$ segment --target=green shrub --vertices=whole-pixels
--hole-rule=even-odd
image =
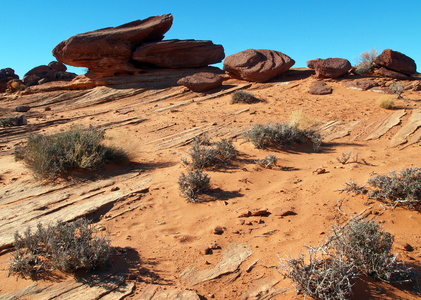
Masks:
[[[36,232],[32,232],[30,227],[21,235],[16,231],[14,242],[16,250],[12,255],[11,263],[9,267],[9,274],[25,277],[32,276],[45,272],[51,271],[55,268],[65,272],[73,273],[79,270],[91,271],[97,268],[106,266],[111,252],[109,234],[99,236],[95,228],[85,219],[79,219],[70,223],[60,221],[55,224],[45,227],[38,223]]]
[[[268,146],[281,147],[289,146],[295,143],[301,143],[310,140],[313,144],[314,150],[317,151],[321,143],[321,136],[314,130],[309,129],[305,130],[300,129],[296,126],[291,125],[288,123],[276,123],[274,126],[270,123],[266,125],[257,124],[252,126],[252,128],[245,133],[245,137],[257,148],[263,149]]]
[[[256,103],[262,101],[257,98],[251,93],[245,91],[239,90],[241,91],[237,91],[232,95],[231,104],[240,103],[245,103],[249,104]]]
[[[34,173],[37,178],[54,178],[59,174],[67,171],[72,168],[91,169],[99,169],[103,164],[108,162],[125,160],[127,157],[121,149],[105,146],[101,143],[104,139],[104,132],[91,127],[84,129],[80,127],[76,127],[68,131],[50,135],[32,134],[29,136],[26,146],[22,147],[18,147],[15,151],[15,156],[16,160],[23,159],[25,163]]]
[[[197,196],[209,189],[210,185],[210,179],[206,173],[199,169],[190,170],[186,176],[183,172],[180,176],[178,182],[181,194],[186,197],[188,202],[197,202]]]

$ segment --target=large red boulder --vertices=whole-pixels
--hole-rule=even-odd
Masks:
[[[208,72],[200,72],[189,76],[184,77],[178,80],[177,84],[184,86],[195,92],[200,92],[212,89],[221,86],[223,81],[222,77],[216,74]]]
[[[399,80],[407,80],[411,77],[403,73],[394,71],[386,68],[384,67],[382,67],[377,70],[377,74],[381,75],[382,76],[391,78]]]
[[[225,56],[223,45],[214,45],[211,41],[187,40],[166,40],[157,42],[143,44],[134,51],[132,58],[136,61],[143,63],[148,63],[168,68],[181,68],[202,67],[221,62]]]
[[[113,75],[118,72],[133,71],[134,67],[130,62],[133,50],[138,46],[143,43],[162,40],[165,33],[172,27],[173,17],[171,14],[166,14],[132,22],[116,27],[111,27],[75,35],[57,45],[53,50],[53,54],[59,62],[78,67],[85,67],[94,73],[103,73],[103,75]]]
[[[270,80],[289,70],[296,62],[288,56],[280,52],[272,50],[261,49],[259,50],[249,49],[230,55],[224,60],[223,69],[231,76],[240,79],[256,82],[265,82]]]
[[[403,73],[409,75],[416,73],[416,65],[415,61],[411,58],[397,51],[394,51],[390,49],[385,49],[374,61],[375,64],[397,72]]]
[[[347,59],[339,58],[328,58],[326,59],[322,59],[314,63],[314,67],[316,74],[317,77],[322,78],[335,78],[340,77],[348,73],[349,71],[352,67],[350,63]]]

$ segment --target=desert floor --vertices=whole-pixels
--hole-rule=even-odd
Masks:
[[[316,79],[308,69],[296,69],[268,83],[249,83],[226,77],[222,88],[208,93],[195,93],[178,86],[144,88],[132,78],[131,84],[70,89],[67,83],[50,83],[32,88],[33,94],[0,96],[0,117],[10,116],[17,105],[28,105],[32,109],[26,113],[28,126],[0,128],[0,294],[7,294],[32,285],[35,281],[8,276],[11,240],[16,229],[21,231],[40,222],[51,222],[59,219],[68,220],[84,215],[110,231],[112,246],[119,249],[112,258],[111,272],[123,275],[130,299],[140,295],[151,284],[160,285],[159,289],[193,290],[204,299],[291,299],[297,296],[291,282],[280,274],[279,258],[294,257],[306,252],[306,245],[316,246],[325,240],[333,224],[343,224],[355,215],[373,218],[395,237],[394,252],[417,272],[421,272],[421,216],[419,211],[390,206],[362,195],[350,195],[339,191],[351,179],[363,184],[374,174],[384,174],[412,166],[421,168],[419,130],[407,130],[413,116],[421,110],[421,92],[405,91],[392,110],[382,109],[375,103],[382,94],[345,88],[341,83],[355,79],[351,76],[336,80],[324,80],[334,89],[330,95],[312,95],[307,92],[309,85]],[[93,126],[105,129],[107,143],[123,148],[131,156],[128,163],[108,165],[98,172],[73,171],[66,177],[53,182],[38,182],[22,163],[14,161],[13,148],[24,142],[30,132],[49,133],[63,131],[74,125]],[[231,164],[207,169],[212,188],[200,203],[189,203],[180,194],[177,182],[181,173],[187,170],[180,158],[188,158],[191,139],[205,132],[214,141],[232,137],[239,156]],[[293,113],[298,111],[319,121],[324,140],[317,153],[308,145],[298,145],[284,149],[257,149],[241,136],[251,125],[289,121]],[[412,285],[393,285],[365,278],[356,282],[353,299],[416,299]],[[213,270],[232,247],[248,251],[233,270],[201,282],[196,282],[206,271],[187,277],[185,270]],[[229,104],[235,89],[245,89],[264,101],[253,104]],[[37,281],[37,287],[44,287],[72,282],[72,276],[56,273],[53,277]],[[265,169],[254,162],[272,152],[279,158],[277,167]],[[268,210],[265,215],[239,218],[245,211]],[[341,163],[336,159],[351,152],[356,162]],[[399,114],[394,126],[385,127],[385,121]],[[208,255],[203,250],[211,245],[221,246]],[[277,212],[292,210],[295,215],[279,216]],[[225,231],[218,235],[213,232],[217,225]],[[405,251],[404,244],[411,244],[413,251]]]

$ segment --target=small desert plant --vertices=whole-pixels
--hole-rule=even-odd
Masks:
[[[99,267],[104,267],[108,262],[111,249],[110,246],[109,234],[105,235],[99,236],[97,230],[85,219],[79,219],[70,223],[59,221],[54,225],[50,225],[45,227],[39,223],[35,232],[32,232],[30,227],[21,235],[16,231],[14,243],[16,250],[12,255],[11,263],[9,269],[9,274],[25,277],[39,274],[43,272],[50,271],[55,268],[65,272],[74,272],[81,270],[91,271]]]
[[[253,95],[252,93],[240,90],[241,91],[237,91],[232,95],[231,104],[240,103],[246,103],[248,104],[260,102],[262,100],[260,100]]]
[[[232,140],[224,139],[221,140],[215,143],[215,150],[217,154],[217,159],[223,163],[227,163],[231,160],[235,158],[237,154],[237,152],[233,144]]]
[[[108,162],[125,160],[127,157],[121,149],[105,146],[101,143],[104,139],[104,132],[91,127],[84,129],[80,127],[76,127],[71,130],[50,135],[32,134],[29,136],[26,146],[21,146],[15,152],[15,160],[23,159],[25,163],[34,173],[36,177],[43,178],[53,178],[62,173],[72,168],[91,169],[99,169],[103,164]]]
[[[347,224],[341,227],[337,226],[332,229],[333,233],[328,239],[327,245],[334,250],[338,254],[346,256],[348,261],[354,264],[363,273],[368,276],[389,282],[400,282],[410,280],[411,270],[405,267],[403,263],[396,261],[397,255],[391,254],[394,237],[388,232],[383,231],[381,226],[373,220],[366,221],[358,218],[354,218]]]
[[[393,91],[394,94],[398,95],[398,98],[401,98],[401,94],[402,94],[404,90],[404,86],[400,83],[398,82],[394,82],[389,85],[389,89]]]
[[[349,194],[355,193],[358,194],[365,194],[369,191],[365,188],[365,185],[359,185],[358,182],[355,181],[351,179],[345,183],[345,188],[338,190],[342,192],[346,192]]]
[[[421,168],[411,167],[397,172],[392,170],[389,175],[377,175],[369,179],[368,183],[373,188],[369,193],[369,197],[373,199],[391,201],[395,204],[401,204],[410,208],[421,208]]]
[[[210,179],[206,173],[199,169],[191,170],[185,175],[183,172],[180,176],[178,182],[181,194],[186,197],[188,202],[197,202],[197,196],[202,193],[209,189],[210,185]]]
[[[339,257],[331,254],[322,247],[317,248],[307,247],[309,255],[309,262],[307,265],[303,254],[298,259],[289,258],[280,260],[283,273],[284,276],[292,280],[297,293],[302,293],[306,296],[312,297],[316,299],[341,299],[339,300],[348,299],[352,292],[353,283],[358,273],[355,267],[343,257]]]
[[[375,59],[377,56],[378,52],[376,48],[373,48],[369,51],[365,51],[361,53],[359,59],[358,57],[356,61],[357,67],[355,73],[359,75],[363,75],[370,72],[372,69],[373,63]]]
[[[255,162],[261,166],[265,168],[272,168],[272,166],[276,166],[278,160],[275,154],[268,154],[264,159],[260,159],[256,161]]]
[[[316,128],[321,122],[319,119],[315,118],[303,113],[301,110],[296,110],[298,111],[293,111],[290,115],[290,124],[300,129],[301,130],[307,130]]]
[[[190,161],[184,158],[181,159],[183,163],[190,166],[194,169],[201,169],[213,166],[220,162],[227,164],[231,160],[236,157],[236,150],[231,140],[223,139],[219,141],[214,144],[204,143],[203,144],[201,140],[195,139],[192,146],[189,151]]]
[[[276,123],[274,126],[270,123],[266,125],[257,124],[252,126],[252,128],[245,133],[245,137],[251,142],[253,143],[256,148],[262,149],[268,146],[283,147],[291,145],[294,143],[300,143],[306,140],[310,140],[313,144],[314,149],[317,151],[321,143],[321,136],[313,130],[302,130],[294,126],[287,123]]]
[[[382,108],[387,109],[391,109],[394,107],[394,103],[395,97],[393,96],[387,95],[383,95],[377,99],[377,105]]]

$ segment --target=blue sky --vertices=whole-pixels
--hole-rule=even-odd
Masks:
[[[55,60],[51,53],[53,48],[60,42],[76,34],[106,27],[115,26],[135,20],[168,13],[172,13],[174,17],[173,27],[166,34],[165,39],[186,39],[209,40],[224,46],[226,56],[249,48],[278,50],[286,54],[296,61],[295,67],[305,67],[307,60],[316,58],[339,57],[346,58],[353,64],[361,52],[376,47],[379,52],[387,48],[401,52],[413,58],[418,65],[417,70],[421,73],[421,27],[420,22],[421,0],[386,0],[350,1],[332,0],[250,1],[180,1],[174,0],[136,1],[78,0],[68,1],[46,0],[40,1],[22,0],[15,4],[9,3],[9,7],[3,6],[0,22],[0,68],[12,67],[21,78],[25,73],[34,67]],[[84,73],[84,68],[68,68],[71,72]]]

